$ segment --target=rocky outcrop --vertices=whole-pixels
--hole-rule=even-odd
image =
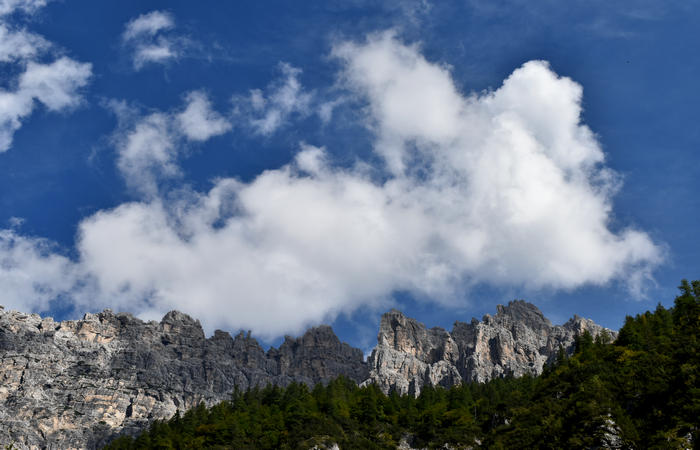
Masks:
[[[377,346],[369,357],[370,375],[366,383],[376,383],[385,392],[394,391],[418,395],[423,386],[448,386],[464,382],[482,382],[507,375],[521,376],[527,373],[540,374],[545,364],[555,358],[561,348],[570,354],[573,350],[575,338],[587,331],[595,337],[605,330],[613,339],[617,334],[598,325],[589,320],[576,316],[563,325],[554,327],[533,304],[522,301],[512,301],[507,306],[499,305],[496,316],[485,315],[481,321],[474,319],[469,323],[456,322],[451,333],[439,327],[428,329],[423,324],[405,316],[396,309],[382,315]]]
[[[108,310],[97,314],[86,314],[82,320],[56,322],[48,318],[0,309],[0,443],[17,447],[96,448],[120,432],[138,432],[153,420],[168,418],[201,402],[211,404],[228,398],[236,385],[241,389],[270,383],[284,385],[296,381],[313,384],[344,375],[358,382],[367,378],[368,370],[361,351],[340,342],[329,326],[313,328],[298,338],[287,337],[279,349],[272,348],[266,352],[250,334],[241,333],[234,337],[222,330],[207,339],[199,322],[180,312],[170,312],[159,322],[144,322],[126,313],[115,314]]]

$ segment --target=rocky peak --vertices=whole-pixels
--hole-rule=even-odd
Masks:
[[[587,331],[594,337],[598,335],[602,331],[606,331],[610,337],[614,337],[618,334],[612,330],[604,329],[591,320],[576,315],[560,327],[569,331],[577,336],[582,334]]]
[[[342,344],[330,326],[326,325],[316,326],[308,330],[299,338],[286,341],[292,344],[304,348],[315,347],[326,348],[338,348],[342,347]]]
[[[285,337],[283,344],[277,349],[272,349],[268,352],[268,356],[277,361],[281,376],[296,377],[305,383],[312,384],[332,378],[336,374],[342,373],[356,380],[365,378],[369,375],[362,351],[340,341],[335,334],[330,326],[323,325],[307,330],[304,335],[298,338]]]
[[[164,332],[181,335],[186,335],[191,338],[196,339],[204,339],[205,337],[202,327],[199,321],[194,319],[190,316],[181,312],[173,310],[167,313],[160,322],[161,327]]]
[[[503,324],[508,323],[520,323],[530,328],[538,330],[541,329],[547,329],[552,327],[551,323],[536,306],[528,302],[521,300],[515,300],[509,302],[507,306],[497,305],[497,313],[495,317],[496,321]]]
[[[406,316],[395,308],[383,315],[380,321],[380,330],[378,336],[378,343],[382,346],[390,346],[396,351],[429,360],[435,360],[442,357],[442,349],[444,342],[449,335],[444,329],[437,327],[427,329],[424,324]]]
[[[553,326],[536,306],[521,300],[515,300],[504,306],[498,304],[495,316],[486,314],[481,321],[474,319],[469,323],[456,321],[451,333],[439,328],[428,329],[422,324],[393,309],[382,317],[377,345],[369,359],[370,376],[366,383],[375,382],[386,392],[394,390],[404,393],[418,394],[424,385],[450,385],[463,382],[483,381],[510,374],[517,376],[527,373],[539,374],[547,362],[555,358],[560,346],[571,353],[575,337],[587,330],[595,336],[604,330],[590,320],[576,316],[562,326]],[[616,333],[606,330],[613,338]]]

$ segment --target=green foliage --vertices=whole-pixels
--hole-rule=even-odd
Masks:
[[[627,318],[616,342],[607,346],[605,336],[594,340],[585,333],[577,339],[575,354],[568,359],[560,355],[555,366],[538,378],[529,401],[524,407],[511,410],[509,424],[495,430],[485,439],[489,446],[505,448],[578,448],[605,447],[612,435],[617,435],[625,447],[648,448],[689,448],[700,439],[700,282],[684,281],[680,285],[681,294],[670,311],[659,304],[655,311]]]
[[[445,388],[425,387],[419,396],[384,394],[374,385],[359,387],[351,380],[342,377],[310,390],[305,384],[293,383],[285,388],[274,386],[234,392],[230,400],[208,408],[203,404],[166,422],[156,422],[138,438],[122,437],[112,442],[110,449],[158,448],[163,449],[201,448],[270,449],[308,448],[334,443],[345,449],[381,449],[396,448],[401,439],[408,436],[414,447],[438,448],[448,444],[454,447],[517,448],[587,448],[610,447],[614,442],[626,448],[687,448],[700,441],[700,281],[689,283],[684,279],[672,310],[659,305],[655,311],[628,318],[614,343],[605,335],[594,338],[586,332],[576,339],[574,355],[568,356],[561,348],[554,363],[540,377],[500,378],[484,384],[475,383]]]

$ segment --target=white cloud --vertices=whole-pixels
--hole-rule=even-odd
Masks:
[[[80,63],[66,57],[62,57],[52,63],[44,64],[29,61],[23,73],[19,76],[18,87],[13,91],[0,90],[0,153],[8,150],[11,146],[14,134],[21,126],[22,120],[31,114],[36,100],[43,104],[51,111],[59,111],[78,106],[81,100],[80,89],[86,85],[91,75],[91,63]]]
[[[398,45],[391,32],[376,38],[367,44],[345,43],[334,48],[334,55],[346,62],[345,79],[355,90],[371,99],[369,105],[371,109],[370,126],[376,130],[379,140],[376,149],[386,159],[389,169],[396,175],[403,173],[405,166],[403,144],[409,140],[431,141],[440,146],[449,146],[457,136],[460,128],[465,125],[462,115],[466,101],[457,91],[446,68],[425,61],[415,46]],[[481,119],[477,116],[466,119]]]
[[[603,284],[614,278],[624,279],[659,262],[661,250],[643,233],[630,229],[615,234],[608,229],[612,206],[610,198],[617,184],[613,173],[601,166],[604,156],[591,130],[581,123],[581,87],[572,80],[555,75],[544,61],[531,61],[515,71],[498,90],[482,95],[462,96],[457,91],[446,68],[426,61],[415,46],[401,45],[392,33],[371,36],[364,44],[348,43],[336,46],[334,54],[346,63],[345,78],[369,104],[368,120],[378,136],[375,151],[384,156],[388,169],[396,176],[393,181],[407,187],[407,202],[434,214],[435,242],[442,242],[446,251],[441,257],[452,276],[478,282],[523,284],[532,287],[574,288],[586,283]]]
[[[19,75],[8,83],[11,89],[0,89],[0,153],[7,151],[11,146],[15,132],[21,127],[22,123],[34,110],[35,100],[47,107],[51,111],[59,111],[75,107],[80,104],[82,97],[79,91],[87,84],[91,74],[91,65],[87,63],[80,63],[65,56],[59,58],[50,63],[40,63],[35,60],[52,49],[52,44],[40,36],[23,29],[18,29],[7,22],[7,16],[18,10],[30,13],[45,5],[45,1],[6,1],[0,1],[0,62],[14,64]]]
[[[33,58],[50,47],[50,43],[40,36],[23,29],[17,30],[10,27],[6,24],[0,23],[0,62],[13,62]]]
[[[25,220],[24,218],[20,217],[13,216],[8,219],[8,225],[9,223],[11,229],[15,230],[21,227]]]
[[[191,91],[185,97],[186,106],[178,112],[157,112],[142,116],[122,102],[109,102],[108,107],[114,111],[120,122],[120,126],[113,138],[117,153],[117,166],[129,187],[148,198],[153,198],[159,193],[159,181],[180,176],[181,172],[177,160],[182,148],[187,141],[203,142],[215,136],[223,134],[230,130],[231,126],[227,120],[212,108],[207,96],[202,91]]]
[[[133,62],[135,70],[140,70],[145,65],[149,63],[156,63],[163,64],[170,60],[178,57],[178,52],[173,47],[171,42],[165,39],[158,39],[158,41],[151,45],[141,45],[134,49]]]
[[[273,133],[286,124],[290,116],[294,114],[305,116],[309,113],[312,94],[304,91],[302,86],[298,79],[302,71],[286,63],[280,63],[279,68],[282,73],[282,77],[271,84],[265,92],[257,89],[251,91],[248,99],[234,99],[240,108],[242,107],[250,125],[256,133],[267,136]]]
[[[409,291],[427,300],[452,304],[465,300],[465,290],[478,283],[532,288],[573,289],[586,284],[606,284],[613,280],[630,280],[632,290],[638,288],[663,255],[646,233],[629,228],[614,232],[609,229],[616,176],[604,167],[604,156],[594,135],[581,121],[581,86],[567,78],[557,76],[542,60],[525,63],[491,93],[464,95],[457,90],[446,67],[427,61],[416,46],[406,46],[391,34],[371,35],[365,42],[339,44],[333,53],[345,66],[341,78],[357,101],[365,102],[367,127],[376,135],[374,151],[384,159],[383,167],[369,167],[365,162],[349,168],[335,167],[331,151],[305,144],[290,164],[262,173],[247,184],[233,179],[217,179],[209,192],[199,193],[183,189],[146,195],[143,199],[97,213],[80,224],[77,246],[81,274],[92,282],[90,295],[75,295],[79,306],[93,308],[109,306],[154,318],[175,307],[201,319],[207,330],[247,328],[266,338],[300,330],[306,325],[333,319],[338,313],[387,304],[395,290]],[[176,113],[155,113],[137,120],[117,146],[121,156],[137,162],[134,167],[158,167],[151,180],[177,170],[178,148],[194,135]],[[260,93],[251,97],[250,107],[266,116],[276,105],[296,103]],[[120,164],[126,178],[143,179],[143,173]],[[291,94],[279,98],[298,99],[300,87]],[[198,94],[190,94],[186,112]]]
[[[243,185],[231,180],[220,180],[208,194],[196,195],[179,204],[165,206],[164,202],[132,203],[97,215],[81,224],[79,248],[85,265],[96,274],[103,302],[154,317],[171,308],[182,309],[200,318],[208,329],[248,327],[267,337],[290,331],[298,331],[308,323],[321,321],[344,310],[350,311],[360,305],[385,297],[394,286],[395,278],[403,276],[399,266],[403,258],[396,259],[399,264],[384,264],[394,259],[390,253],[407,251],[397,237],[387,240],[382,217],[366,217],[367,208],[379,209],[384,199],[381,189],[348,177],[330,177],[323,182],[297,176],[291,166],[264,174],[252,185]]]
[[[317,106],[317,113],[321,121],[324,125],[330,123],[333,117],[334,110],[347,100],[341,97],[340,98],[336,98],[322,102]]]
[[[1,303],[4,307],[26,311],[48,311],[50,301],[63,294],[73,291],[77,280],[76,266],[67,258],[56,253],[52,245],[47,240],[20,236],[10,229],[0,230],[0,286],[2,286],[2,296]]]
[[[130,187],[147,196],[151,197],[156,195],[158,191],[158,179],[165,177],[173,177],[180,174],[180,169],[176,163],[177,151],[175,139],[171,134],[169,117],[161,113],[153,113],[144,118],[131,130],[123,136],[119,137],[117,147],[118,151],[117,166]]]
[[[0,0],[0,16],[7,16],[17,11],[21,11],[25,13],[30,14],[45,6],[49,2],[46,0]]]
[[[170,13],[163,11],[154,11],[141,15],[128,22],[122,35],[122,43],[132,51],[132,62],[135,70],[139,70],[149,63],[163,64],[180,56],[180,48],[181,40],[167,33],[175,27],[175,21]]]
[[[28,97],[19,92],[9,92],[0,90],[0,152],[7,151],[11,146],[14,134],[21,126],[21,120],[32,112],[33,106],[33,101],[31,97]]]
[[[141,15],[127,23],[125,30],[123,33],[123,39],[126,40],[138,39],[147,36],[155,36],[159,31],[173,28],[175,26],[173,17],[169,13],[161,11],[152,11],[152,12]]]
[[[319,175],[328,168],[325,148],[317,147],[302,143],[301,146],[302,151],[301,151],[296,155],[295,160],[296,166],[302,171],[312,175]]]
[[[181,128],[186,136],[191,140],[198,141],[205,141],[214,136],[220,135],[225,133],[231,129],[231,125],[226,119],[216,112],[211,109],[211,104],[204,92],[195,91],[188,94],[187,99],[188,104],[185,110],[176,116]]]
[[[79,89],[86,85],[91,75],[91,63],[79,63],[66,57],[62,57],[49,64],[44,64],[29,62],[25,71],[19,78],[19,93],[29,96],[41,102],[51,111],[56,111],[77,106],[81,102],[81,97],[78,93]]]

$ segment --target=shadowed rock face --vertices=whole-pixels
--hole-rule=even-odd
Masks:
[[[405,316],[395,309],[383,315],[378,336],[378,344],[369,359],[370,377],[364,383],[377,383],[384,392],[395,390],[400,393],[418,394],[423,386],[448,386],[464,382],[482,382],[509,374],[521,376],[527,373],[540,374],[545,364],[553,360],[561,347],[570,354],[573,350],[574,338],[587,330],[595,337],[604,330],[614,339],[616,333],[577,316],[560,326],[553,326],[534,305],[523,301],[512,301],[507,306],[499,305],[496,316],[485,315],[482,321],[472,319],[471,323],[456,322],[451,333],[439,328],[426,329],[423,324]]]
[[[0,444],[14,443],[15,447],[95,448],[119,432],[138,432],[153,420],[168,418],[201,402],[211,404],[227,399],[236,386],[242,389],[271,383],[283,386],[297,380],[311,385],[344,375],[358,382],[369,377],[362,351],[339,341],[329,326],[309,329],[301,338],[287,338],[280,348],[265,352],[255,339],[242,333],[233,338],[229,333],[217,331],[207,340],[199,322],[177,311],[170,312],[159,322],[144,322],[128,314],[115,314],[108,310],[97,314],[86,314],[82,320],[56,323],[52,319],[0,309]]]
[[[541,373],[544,364],[555,357],[561,346],[571,352],[575,337],[587,330],[596,335],[604,329],[589,320],[576,316],[563,326],[553,326],[535,306],[518,300],[499,307],[497,314],[470,323],[456,322],[451,333],[439,328],[429,328],[394,309],[382,316],[377,345],[368,362],[364,362],[362,351],[340,342],[330,327],[320,326],[309,330],[299,338],[286,337],[281,346],[265,351],[250,334],[240,333],[234,337],[224,331],[216,331],[212,337],[206,338],[199,322],[177,311],[170,312],[159,322],[144,322],[126,313],[115,314],[108,310],[95,314],[86,314],[82,320],[58,322],[48,318],[0,309],[0,444],[14,443],[15,448],[96,448],[120,433],[138,433],[155,419],[165,419],[203,402],[211,404],[227,399],[236,386],[241,389],[269,384],[286,385],[294,381],[311,385],[343,375],[360,383],[377,383],[384,392],[392,390],[417,395],[425,384],[447,386],[467,381],[484,381],[507,374]]]

